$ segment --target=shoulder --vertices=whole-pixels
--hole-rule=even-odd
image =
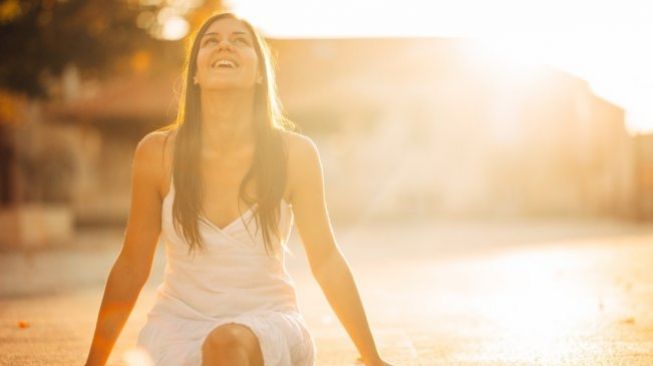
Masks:
[[[154,185],[158,188],[162,186],[162,182],[166,172],[173,140],[174,136],[174,131],[165,131],[157,130],[148,133],[139,141],[135,149],[132,168],[135,176],[138,176]]]
[[[289,167],[290,169],[299,170],[304,170],[310,167],[306,165],[313,165],[320,162],[319,151],[317,145],[313,139],[307,136],[297,132],[284,130],[282,133],[283,138],[287,147]]]
[[[158,158],[160,159],[162,153],[164,153],[170,136],[173,131],[164,131],[156,130],[145,135],[138,143],[135,150],[134,160],[139,162],[154,163],[153,159]]]
[[[289,155],[302,156],[305,154],[315,155],[319,155],[318,149],[316,144],[313,139],[307,136],[297,132],[287,130],[283,130],[281,134],[288,149]]]
[[[317,145],[313,139],[305,135],[292,131],[283,131],[282,135],[286,143],[288,156],[287,159],[288,163],[287,168],[291,194],[291,200],[300,191],[321,186],[323,181],[322,165],[319,151]]]

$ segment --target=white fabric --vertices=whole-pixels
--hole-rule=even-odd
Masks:
[[[261,349],[265,366],[313,366],[315,361],[316,348],[308,327],[297,306],[294,283],[285,267],[285,251],[278,248],[276,258],[266,254],[261,230],[256,231],[257,225],[251,209],[222,229],[200,216],[199,227],[205,250],[189,254],[187,241],[174,230],[172,222],[172,209],[175,185],[171,183],[170,189],[162,204],[162,238],[165,244],[167,262],[163,281],[157,289],[156,302],[148,314],[148,321],[138,335],[138,345],[147,352],[156,366],[200,366],[202,359],[201,348],[205,338],[215,327],[227,323],[239,323],[247,326],[257,335]],[[282,199],[279,224],[283,244],[287,243],[294,220],[291,205]]]

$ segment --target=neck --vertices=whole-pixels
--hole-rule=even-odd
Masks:
[[[253,90],[202,90],[201,97],[202,138],[203,142],[202,153],[208,156],[224,155],[235,152],[253,142],[254,138],[252,121],[254,96]]]

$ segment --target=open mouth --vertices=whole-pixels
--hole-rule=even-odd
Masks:
[[[239,66],[238,65],[235,61],[224,59],[214,61],[211,65],[211,69],[235,69]]]

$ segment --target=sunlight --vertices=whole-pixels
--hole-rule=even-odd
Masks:
[[[168,40],[177,40],[182,38],[188,33],[189,29],[189,25],[187,21],[183,17],[175,15],[168,18],[163,24],[162,34],[162,38]]]
[[[314,0],[299,2],[281,0],[274,3],[260,0],[241,1],[231,0],[226,5],[249,19],[269,36],[282,38],[311,37],[407,37],[423,36],[444,37],[467,37],[481,39],[487,47],[523,65],[529,63],[553,65],[588,81],[596,94],[626,109],[626,125],[632,133],[653,131],[653,107],[649,101],[653,93],[653,73],[649,67],[653,62],[653,48],[646,46],[653,43],[653,3],[634,0],[598,2],[584,0],[568,1],[559,0],[541,1],[502,0],[490,3],[478,0],[467,0],[455,2],[406,0],[398,7],[379,7],[377,2],[369,1],[346,2],[342,0],[335,0],[325,7]]]
[[[123,355],[123,360],[127,366],[153,366],[154,364],[147,351],[141,347],[134,347],[126,351]]]
[[[501,35],[477,38],[485,52],[504,59],[525,68],[541,65],[547,65],[559,68],[588,81],[593,92],[603,98],[623,107],[626,111],[626,126],[632,133],[653,131],[653,110],[650,105],[650,97],[653,93],[653,73],[646,71],[653,60],[653,49],[629,42],[610,34],[586,34],[580,31],[573,33],[556,33],[520,35]]]
[[[505,344],[498,342],[496,346],[510,350],[510,358],[520,360],[536,358],[541,361],[554,363],[574,354],[574,343],[568,341],[574,332],[596,319],[598,308],[592,295],[582,278],[574,278],[575,282],[561,281],[557,278],[568,269],[578,269],[586,266],[579,254],[561,252],[530,252],[518,253],[495,260],[492,265],[501,283],[497,284],[498,290],[496,296],[492,296],[485,307],[486,317],[500,329],[497,335],[498,340],[504,337],[510,340]],[[514,339],[520,339],[517,344]]]

